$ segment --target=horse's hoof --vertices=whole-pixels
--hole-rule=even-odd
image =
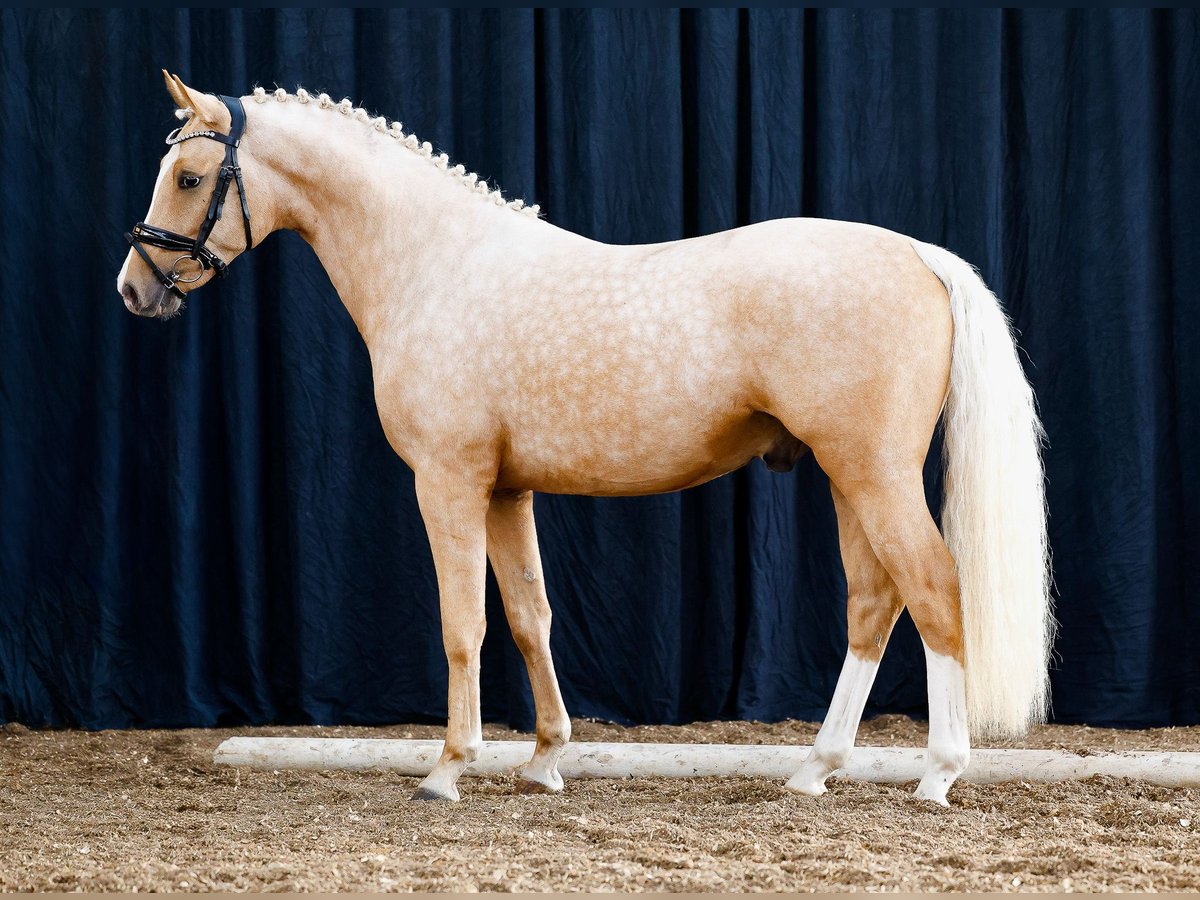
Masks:
[[[819,766],[813,766],[806,763],[784,784],[785,790],[810,796],[821,796],[827,792],[825,781],[829,775],[829,771]]]
[[[517,778],[515,785],[515,793],[522,795],[555,794],[561,791],[561,787],[556,789],[549,785],[536,781],[524,778]]]
[[[823,795],[829,790],[823,782],[809,781],[797,781],[794,777],[784,785],[785,790],[792,792],[814,797]]]
[[[411,801],[416,801],[425,802],[429,801],[444,802],[455,802],[460,798],[440,794],[423,786],[419,786],[410,797]]]
[[[918,786],[914,792],[914,797],[919,800],[935,803],[943,807],[950,807],[946,795],[949,785],[936,783],[931,786],[922,781]]]

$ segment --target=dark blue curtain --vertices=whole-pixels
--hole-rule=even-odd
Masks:
[[[157,71],[166,66],[200,89],[240,95],[256,84],[328,90],[395,118],[565,227],[608,242],[662,241],[793,214],[867,221],[948,246],[979,266],[1014,318],[1048,431],[1047,468],[1061,635],[1055,654],[1055,714],[1061,721],[1132,725],[1200,722],[1200,233],[1200,66],[1196,14],[1186,11],[61,11],[0,12],[0,719],[91,728],[248,722],[385,722],[444,717],[445,678],[434,577],[409,471],[390,451],[376,418],[366,349],[309,248],[293,235],[273,236],[169,323],[134,319],[114,292],[124,229],[146,212],[172,109]],[[823,716],[845,648],[844,584],[826,479],[809,460],[789,475],[771,475],[759,464],[685,494],[630,500],[542,497],[536,502],[555,623],[553,643],[570,711],[629,722]],[[533,721],[528,688],[492,586],[483,677],[485,716],[522,725]],[[924,672],[917,635],[905,618],[885,660],[869,711],[924,712]]]

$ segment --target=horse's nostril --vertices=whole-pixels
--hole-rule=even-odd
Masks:
[[[139,298],[135,287],[131,284],[127,282],[122,286],[121,293],[130,309],[137,309],[139,306]]]

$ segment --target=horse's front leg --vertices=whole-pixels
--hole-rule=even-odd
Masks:
[[[501,591],[506,614],[514,639],[526,662],[536,710],[537,745],[532,759],[522,770],[518,786],[519,792],[560,791],[564,785],[556,766],[571,735],[571,727],[554,670],[549,643],[551,616],[542,570],[533,513],[533,496],[530,491],[513,495],[497,495],[492,499],[487,518],[488,553]]]
[[[416,489],[437,572],[444,645],[449,667],[448,692],[448,724],[444,748],[438,763],[414,793],[413,799],[458,801],[459,794],[456,783],[465,768],[476,759],[482,744],[479,679],[480,653],[485,631],[486,521],[491,485],[454,470],[417,470]]]

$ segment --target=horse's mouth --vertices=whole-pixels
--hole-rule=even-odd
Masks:
[[[175,317],[183,310],[183,300],[173,293],[164,291],[157,299],[147,304],[135,305],[126,297],[125,305],[128,310],[138,316],[148,318],[169,319]]]
[[[160,306],[160,311],[158,317],[163,320],[171,319],[181,314],[184,307],[184,301],[176,295],[172,294]]]

